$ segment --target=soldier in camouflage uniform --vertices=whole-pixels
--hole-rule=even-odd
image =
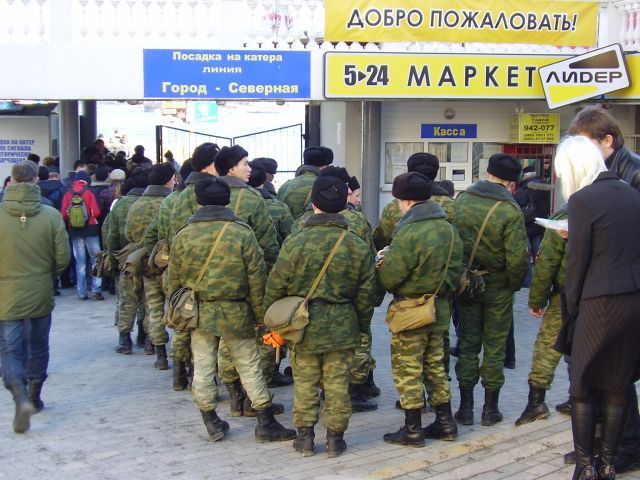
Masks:
[[[248,154],[239,144],[232,147],[223,147],[215,157],[214,164],[220,178],[228,184],[231,190],[230,208],[236,216],[251,227],[263,252],[268,272],[275,262],[279,251],[276,232],[262,195],[247,184],[250,177],[251,171],[248,160]],[[243,396],[242,409],[242,414],[246,416],[253,416],[254,412],[247,397],[243,393],[238,375],[235,370],[233,361],[223,340],[223,346],[220,350],[218,359],[221,373],[221,379],[229,391],[231,399],[232,416],[240,413],[238,407]],[[270,383],[273,375],[275,362],[275,350],[270,346],[264,344],[261,337],[269,331],[262,325],[258,325],[255,332],[260,355],[260,364],[266,383]],[[273,406],[278,414],[284,409],[279,403]]]
[[[508,189],[509,183],[517,181],[521,168],[517,160],[505,154],[496,154],[490,157],[488,167],[489,181],[478,181],[455,199],[456,210],[455,225],[464,243],[464,257],[467,264],[481,227],[491,208],[496,206],[481,238],[473,264],[469,268],[489,272],[482,276],[486,285],[485,291],[474,294],[473,298],[463,295],[459,299],[459,310],[461,322],[458,348],[459,354],[456,371],[461,393],[460,407],[455,417],[461,424],[473,425],[473,390],[481,375],[485,392],[485,402],[482,414],[482,425],[493,425],[503,419],[498,407],[499,393],[504,381],[503,367],[505,356],[506,339],[513,319],[513,293],[521,288],[528,269],[527,237],[522,213]],[[482,348],[483,360],[481,368],[478,357]]]
[[[392,334],[391,343],[391,358],[394,381],[400,397],[401,405],[405,412],[405,425],[397,432],[384,435],[384,442],[419,447],[424,446],[425,437],[452,441],[457,435],[457,426],[452,416],[450,387],[443,361],[443,334],[449,330],[450,318],[449,294],[456,290],[462,270],[462,243],[454,227],[445,220],[446,214],[438,204],[428,201],[432,182],[426,177],[416,172],[410,172],[396,177],[393,184],[393,196],[398,199],[402,217],[395,231],[391,244],[383,254],[382,264],[378,270],[378,278],[383,287],[394,295],[396,301],[408,298],[419,298],[426,294],[437,294],[436,305],[436,322],[425,326]],[[436,412],[436,421],[423,430],[421,424],[421,411],[424,404],[424,380],[426,376],[430,402]]]
[[[374,244],[379,251],[390,244],[395,229],[402,216],[399,209],[398,201],[395,199],[384,207],[379,224],[373,232]],[[421,173],[433,181],[439,173],[439,160],[435,155],[428,153],[420,152],[411,155],[407,161],[407,171]],[[433,184],[431,197],[429,201],[439,203],[444,210],[450,223],[453,223],[455,216],[455,206],[453,200],[448,196],[446,191],[438,186],[437,182]]]
[[[162,202],[173,190],[175,183],[175,170],[170,163],[153,165],[149,173],[149,185],[143,193],[141,198],[131,206],[127,215],[125,233],[128,240],[137,244],[139,248],[144,247],[144,236],[149,224],[149,219],[154,219]],[[147,338],[148,345],[147,352],[153,353],[154,347],[157,355],[155,367],[162,370],[168,369],[166,346],[169,340],[168,334],[164,326],[164,306],[165,298],[162,288],[161,275],[150,271],[145,257],[142,271],[139,277],[131,279],[137,288],[135,293],[143,297],[138,299],[138,304],[144,300],[149,318],[149,334]],[[135,312],[125,312],[125,315],[130,315]],[[147,255],[151,253],[147,248]],[[134,301],[128,304],[133,305]],[[130,317],[125,317],[125,321]]]
[[[115,252],[125,247],[129,242],[126,237],[125,231],[127,214],[130,208],[141,196],[148,184],[148,171],[140,168],[134,171],[133,177],[123,182],[123,190],[127,191],[126,195],[118,200],[110,212],[110,217],[106,248],[111,258],[112,265],[119,265],[115,257]],[[148,320],[144,306],[135,300],[135,307],[130,307],[127,303],[130,297],[126,296],[130,293],[129,289],[136,287],[125,286],[126,280],[119,272],[116,276],[117,294],[117,301],[116,305],[117,311],[116,317],[119,334],[119,343],[115,350],[119,353],[132,354],[132,342],[130,336],[131,327],[128,321],[124,321],[125,317],[121,312],[136,308],[138,322],[138,333],[136,344],[141,347],[146,340],[146,333],[148,329]]]
[[[347,188],[342,180],[331,177],[320,177],[314,183],[311,197],[316,214],[309,218],[301,231],[285,240],[279,258],[269,277],[264,302],[265,311],[277,300],[291,295],[306,296],[341,235],[345,235],[330,264],[309,302],[309,322],[302,341],[294,346],[291,356],[291,363],[295,380],[293,418],[298,431],[293,447],[304,456],[312,455],[314,450],[314,425],[318,422],[320,402],[319,388],[324,390],[323,421],[327,429],[327,453],[331,458],[339,455],[347,448],[343,435],[348,426],[351,410],[348,392],[349,367],[352,362],[354,349],[360,346],[360,334],[369,334],[374,305],[375,272],[374,261],[365,242],[356,235],[346,231],[348,226],[343,216],[338,214],[346,204]]]
[[[199,409],[208,432],[213,441],[219,441],[229,429],[228,423],[221,420],[216,413],[217,388],[215,378],[217,367],[217,352],[220,340],[224,338],[257,415],[258,425],[255,430],[256,441],[263,442],[288,440],[295,437],[295,431],[285,428],[275,420],[271,402],[272,396],[259,369],[259,355],[254,333],[255,324],[262,321],[262,306],[266,277],[266,267],[252,229],[237,218],[225,205],[229,205],[230,189],[225,181],[213,177],[199,181],[194,190],[198,204],[203,205],[188,221],[187,225],[178,232],[173,240],[167,275],[169,295],[182,287],[193,288],[217,238],[219,242],[195,294],[198,302],[199,324],[191,333],[191,344],[195,366],[193,384],[194,401]]]
[[[528,402],[520,418],[514,423],[518,426],[525,424],[550,415],[545,399],[546,390],[550,390],[556,368],[562,355],[553,348],[562,325],[561,306],[561,293],[564,288],[566,265],[566,254],[567,242],[555,230],[547,229],[544,234],[542,242],[540,246],[532,281],[529,292],[529,307],[533,316],[542,318],[534,348],[531,368],[528,379],[529,387],[529,393]],[[569,218],[565,208],[552,215],[552,220],[560,220]]]
[[[333,162],[334,156],[332,150],[326,147],[319,146],[317,147],[308,147],[303,153],[303,165],[297,169],[295,178],[284,183],[277,193],[277,199],[285,203],[289,208],[294,219],[295,219],[303,213],[310,200],[310,196],[313,184],[319,174],[321,169]]]

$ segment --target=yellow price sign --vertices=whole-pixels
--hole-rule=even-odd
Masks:
[[[448,54],[358,53],[326,52],[325,59],[324,97],[329,98],[454,98],[497,99],[544,99],[544,94],[538,73],[540,67],[556,62],[567,56],[541,55],[537,56]]]
[[[523,113],[519,114],[511,114],[510,125],[510,142],[515,143],[527,143],[550,144],[559,143],[560,123],[560,118],[559,114],[545,113]]]

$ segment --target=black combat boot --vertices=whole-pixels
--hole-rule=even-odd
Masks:
[[[538,419],[545,419],[549,417],[550,413],[545,401],[546,390],[529,384],[529,389],[528,402],[524,410],[519,419],[516,420],[515,425],[518,426],[533,422]]]
[[[188,385],[188,381],[185,362],[174,360],[173,365],[173,389],[176,391],[181,391],[186,389]]]
[[[458,432],[457,425],[453,417],[450,402],[435,407],[436,415],[435,421],[430,425],[424,428],[424,438],[435,439],[449,441],[453,441],[457,436]]]
[[[161,370],[168,370],[168,362],[166,349],[166,345],[158,345],[154,348],[156,348],[156,360],[154,364],[154,368]]]
[[[455,418],[457,422],[463,425],[474,425],[474,399],[473,388],[460,387],[460,405],[459,410],[455,413]]]
[[[482,413],[481,422],[483,426],[491,426],[503,420],[503,416],[499,410],[498,405],[500,389],[490,390],[485,388],[485,402]]]
[[[378,397],[380,394],[380,390],[375,383],[373,375],[373,369],[369,369],[369,374],[366,381],[362,387],[362,391],[365,397],[369,399]]]
[[[405,424],[396,433],[388,433],[383,436],[383,440],[388,443],[415,447],[423,447],[425,444],[425,439],[424,432],[421,426],[421,408],[415,409],[405,409]]]
[[[119,335],[119,345],[115,349],[116,353],[127,354],[132,354],[132,341],[130,337],[130,332],[121,332]]]
[[[155,352],[155,348],[153,344],[149,335],[147,335],[145,339],[144,349],[144,353],[147,355],[153,355],[157,352]]]
[[[280,387],[289,386],[294,383],[293,378],[282,374],[279,370],[280,366],[279,364],[274,364],[274,370],[273,375],[270,382],[268,384],[268,388],[276,388]]]
[[[555,410],[560,413],[566,415],[571,415],[571,398],[566,401],[556,405]]]
[[[628,416],[628,407],[604,403],[603,406],[603,416],[601,438],[602,445],[601,448],[601,459],[603,463],[598,469],[599,479],[604,480],[615,480],[616,476],[614,465],[616,454],[624,433],[626,420]],[[634,404],[631,408],[636,408]]]
[[[202,411],[201,409],[201,414],[208,433],[210,438],[213,442],[220,441],[229,430],[229,424],[225,421],[221,420],[216,414],[215,410],[207,411]]]
[[[243,390],[240,381],[238,379],[231,383],[224,383],[229,393],[230,399],[230,413],[232,417],[239,417],[243,415],[243,403],[247,397]]]
[[[22,383],[17,383],[10,386],[11,393],[12,393],[15,405],[15,414],[13,422],[13,429],[15,433],[23,433],[30,429],[30,418],[35,412],[35,407],[29,399],[28,397],[26,385]]]
[[[138,327],[136,339],[136,346],[140,347],[144,347],[145,345],[146,340],[147,336],[145,332],[144,333],[144,328],[142,322],[141,322],[136,326]]]
[[[327,457],[332,458],[338,457],[345,451],[347,447],[346,443],[343,437],[345,432],[340,432],[329,429],[327,429],[326,437],[327,441],[326,446],[326,451]]]
[[[363,388],[363,384],[349,384],[349,392],[351,403],[352,413],[365,412],[377,410],[377,402],[370,400],[364,395]]]
[[[296,451],[301,453],[303,457],[309,457],[314,455],[314,437],[315,439],[314,427],[301,427],[297,429],[298,433],[295,439],[294,438],[293,446]]]
[[[261,443],[291,440],[296,437],[296,431],[292,429],[288,429],[283,426],[275,419],[274,414],[273,407],[270,406],[263,410],[255,410],[258,424],[255,429],[255,437],[257,442]]]
[[[32,380],[28,380],[27,386],[29,399],[33,405],[35,409],[35,413],[41,412],[44,408],[44,404],[40,397],[42,388],[43,386],[44,380]]]
[[[572,422],[572,430],[574,442],[576,460],[576,464],[573,476],[573,480],[598,480],[598,475],[593,464],[593,452],[595,428],[595,415],[592,403],[572,402],[572,408],[571,412]]]

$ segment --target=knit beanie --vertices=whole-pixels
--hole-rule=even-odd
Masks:
[[[228,171],[240,162],[244,158],[248,156],[248,152],[238,144],[231,147],[223,146],[215,157],[214,162],[216,170],[220,176],[227,175]]]
[[[327,213],[338,213],[344,209],[346,205],[348,192],[346,184],[339,178],[327,176],[317,178],[313,185],[311,197],[312,203],[320,210]]]
[[[321,146],[317,146],[313,147],[309,147],[304,150],[303,156],[304,164],[309,165],[320,167],[324,166],[329,165],[333,162],[334,156],[332,150],[329,148]]]
[[[211,177],[198,181],[195,186],[195,191],[197,203],[202,206],[211,205],[216,205],[225,206],[229,204],[231,191],[229,186],[225,181],[215,177]]]
[[[409,173],[414,171],[422,174],[431,180],[435,179],[439,171],[439,160],[435,155],[423,152],[415,153],[410,156],[407,162],[407,168]]]
[[[392,194],[395,198],[402,200],[408,200],[423,201],[428,200],[431,196],[431,189],[432,181],[423,174],[416,172],[409,172],[397,176],[393,181]]]
[[[516,159],[507,154],[502,153],[498,153],[490,156],[487,171],[488,173],[503,180],[512,181],[517,181],[521,171],[521,165]]]

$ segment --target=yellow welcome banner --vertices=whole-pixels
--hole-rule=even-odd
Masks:
[[[531,1],[527,2],[507,0],[358,0],[325,0],[325,40],[333,41],[386,42],[450,42],[454,43],[471,42],[540,44],[562,46],[594,46],[597,40],[598,16],[598,2],[588,1]]]

